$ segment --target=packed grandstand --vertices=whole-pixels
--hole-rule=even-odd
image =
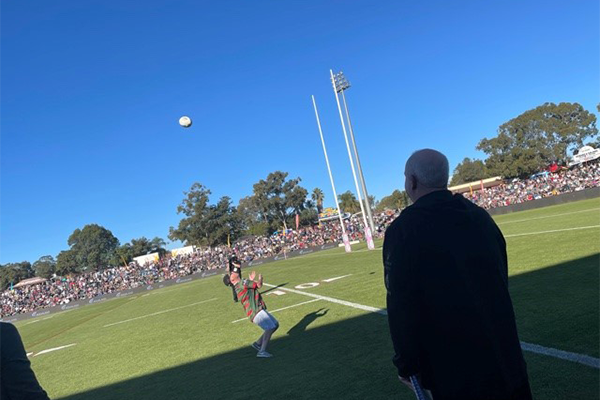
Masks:
[[[224,267],[230,255],[235,254],[246,262],[270,257],[283,253],[325,244],[341,242],[341,227],[338,220],[332,220],[317,226],[288,231],[269,236],[254,236],[241,239],[229,246],[219,246],[211,248],[197,248],[193,253],[172,257],[168,254],[159,260],[140,265],[134,262],[130,264],[67,277],[58,277],[35,284],[27,285],[3,291],[0,295],[0,317],[5,317],[49,307],[66,304],[72,301],[93,298],[100,295],[134,288],[201,272]],[[600,162],[597,160],[575,166],[567,170],[559,170],[553,173],[546,171],[528,179],[516,179],[504,182],[496,186],[477,190],[470,190],[462,194],[475,203],[487,209],[505,206],[600,186]],[[389,210],[374,216],[376,228],[375,237],[382,237],[387,227],[399,214],[401,210]],[[345,220],[345,226],[351,240],[363,240],[362,218],[355,215]]]

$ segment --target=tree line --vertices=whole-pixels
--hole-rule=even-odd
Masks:
[[[451,185],[456,185],[496,176],[507,178],[525,178],[546,168],[553,163],[565,166],[569,160],[569,152],[576,154],[577,150],[585,144],[598,148],[600,144],[600,138],[597,138],[596,116],[577,103],[546,103],[527,111],[503,124],[498,128],[496,137],[484,138],[477,144],[476,149],[485,153],[487,157],[483,160],[466,158],[458,164],[452,176]],[[600,112],[600,103],[597,108]]]
[[[196,181],[184,195],[183,199],[177,207],[177,213],[182,216],[178,225],[169,229],[168,238],[173,241],[180,241],[184,244],[204,247],[230,244],[241,238],[252,235],[269,235],[276,231],[296,227],[296,217],[300,226],[311,226],[318,223],[318,214],[323,211],[325,196],[321,188],[314,188],[310,194],[307,189],[301,186],[301,177],[291,178],[287,172],[275,171],[253,185],[252,195],[240,199],[238,205],[234,206],[230,197],[225,196],[211,203],[211,190]],[[157,252],[161,255],[165,253],[166,241],[158,237],[151,239],[140,237],[122,245],[109,229],[97,224],[90,224],[72,232],[67,241],[69,248],[60,252],[56,257],[49,255],[43,256],[32,264],[27,261],[0,265],[0,289],[4,290],[12,284],[34,276],[48,278],[101,270],[111,266],[126,265],[135,257]],[[408,197],[397,190],[377,203],[371,196],[371,205],[376,211],[388,208],[402,208],[408,205]],[[343,212],[354,213],[360,212],[360,204],[352,192],[347,191],[337,196]]]

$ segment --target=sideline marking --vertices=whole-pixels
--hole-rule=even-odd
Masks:
[[[172,311],[173,311],[185,308],[204,303],[211,301],[217,300],[217,298],[214,298],[206,300],[198,302],[197,302],[182,306],[153,313],[133,318],[113,323],[109,324],[103,326],[104,328],[136,320],[141,319],[152,316],[158,315]]]
[[[33,320],[28,322],[22,325],[24,326],[38,322],[46,320],[54,317],[54,315],[53,315],[43,318]]]
[[[531,352],[542,355],[550,356],[556,358],[574,362],[595,368],[600,370],[600,359],[586,355],[546,347],[539,345],[524,342],[520,342],[523,350]]]
[[[600,359],[586,355],[561,350],[524,342],[520,342],[523,350],[538,354],[544,355],[581,364],[595,368],[600,370]],[[281,287],[280,289],[294,293],[322,300],[344,305],[355,308],[383,315],[387,315],[387,310],[354,303],[330,297],[317,295],[312,293]],[[275,285],[264,283],[264,285],[274,287]]]
[[[328,301],[333,303],[345,305],[350,307],[372,312],[377,313],[383,315],[388,315],[386,310],[347,301],[325,296],[319,295],[313,293],[287,288],[281,287],[278,289],[285,291],[293,293],[299,294],[310,297],[320,300]],[[275,285],[264,283],[264,286],[275,287]]]
[[[519,234],[506,235],[503,237],[507,238],[524,236],[542,234],[560,232],[578,230],[600,228],[600,225],[593,225],[591,226],[578,227],[572,228],[568,228],[553,230],[542,231],[525,233]]]
[[[314,299],[312,300],[311,300],[293,305],[285,307],[271,311],[269,311],[269,313],[273,313],[281,311],[295,307],[302,305],[311,303],[317,301],[319,301],[319,299]],[[248,317],[237,320],[231,322],[234,323],[235,323],[247,320],[249,319],[247,318]]]
[[[571,212],[559,214],[550,215],[525,219],[510,221],[500,222],[496,222],[498,226],[499,225],[512,223],[525,222],[542,219],[555,217],[569,215],[580,213],[600,210],[600,208],[591,208],[593,209],[589,209]],[[506,215],[508,214],[503,214]]]
[[[336,280],[344,278],[352,275],[353,274],[350,274],[342,276],[326,279],[322,280],[324,282],[328,282],[326,283],[332,282]]]
[[[39,355],[48,353],[66,348],[76,345],[76,343],[71,344],[53,348],[47,349],[34,354],[32,353],[28,353],[28,355],[29,357],[29,354],[33,354],[33,357],[39,356]]]

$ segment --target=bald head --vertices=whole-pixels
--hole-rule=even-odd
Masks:
[[[406,163],[405,170],[405,175],[406,179],[405,188],[410,198],[414,201],[426,194],[434,191],[446,189],[449,177],[449,164],[447,158],[441,153],[432,149],[423,149],[415,152],[410,156]]]

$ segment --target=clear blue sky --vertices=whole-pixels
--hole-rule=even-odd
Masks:
[[[1,12],[1,263],[31,260],[67,249],[67,239],[73,230],[95,222],[111,230],[123,243],[141,236],[166,238],[169,228],[180,221],[175,211],[185,192],[196,180],[213,190],[212,202],[226,194],[236,201],[252,192],[252,184],[276,169],[301,177],[306,189],[323,188],[327,205],[333,202],[310,98],[316,95],[339,193],[354,188],[334,98],[329,81],[329,69],[343,70],[353,85],[347,94],[369,191],[379,199],[403,185],[403,164],[413,150],[431,146],[447,154],[453,167],[466,156],[483,157],[474,149],[481,137],[492,137],[500,124],[545,102],[578,102],[592,112],[599,100],[599,1],[361,1],[179,1],[173,0],[119,1],[3,1]],[[194,127],[184,130],[176,122],[183,113],[193,117]]]

